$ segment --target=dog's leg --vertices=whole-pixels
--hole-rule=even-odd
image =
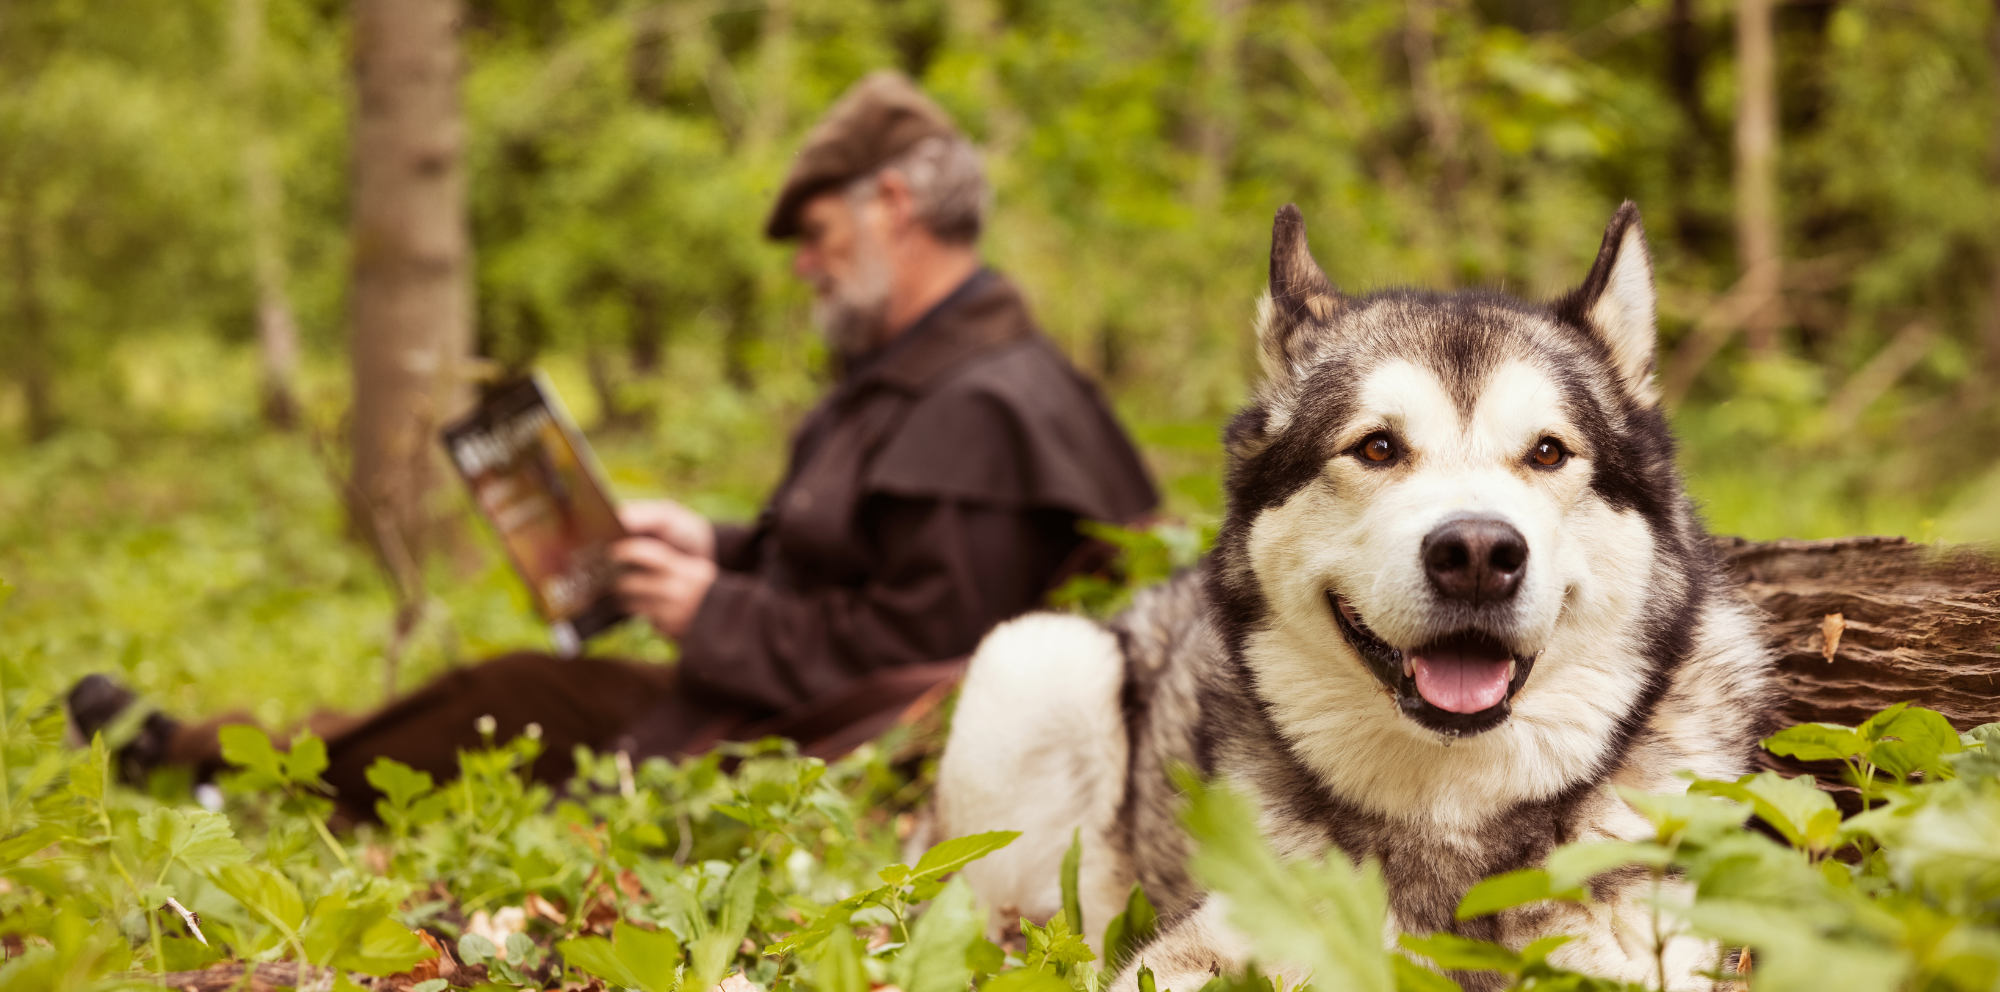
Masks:
[[[1249,961],[1251,947],[1244,937],[1226,922],[1227,900],[1211,893],[1196,910],[1141,949],[1110,984],[1108,992],[1137,992],[1137,970],[1142,966],[1152,971],[1157,992],[1198,992],[1209,980],[1221,974],[1242,969]],[[1265,977],[1283,976],[1285,988],[1294,988],[1311,977],[1304,968],[1259,962]]]
[[[1020,916],[1042,922],[1061,910],[1060,867],[1075,831],[1081,829],[1080,897],[1089,941],[1101,951],[1103,928],[1121,908],[1131,878],[1109,839],[1124,791],[1128,745],[1119,703],[1125,665],[1116,640],[1100,626],[1078,617],[1034,613],[995,628],[976,651],[955,710],[947,746],[940,763],[937,805],[941,838],[992,830],[1018,830],[1023,833],[1011,846],[972,864],[962,873],[991,914],[989,931],[997,938],[1017,931]]]
[[[1533,928],[1515,935],[1514,944],[1555,933],[1570,934],[1573,939],[1549,955],[1551,963],[1579,972],[1655,987],[1665,966],[1665,987],[1676,992],[1725,988],[1700,974],[1718,965],[1721,949],[1713,942],[1697,937],[1668,913],[1663,914],[1668,939],[1656,957],[1653,923],[1655,916],[1653,900],[1656,895],[1668,904],[1692,902],[1692,887],[1683,881],[1666,881],[1656,893],[1650,880],[1628,882],[1602,900],[1588,904],[1557,903],[1544,906]]]

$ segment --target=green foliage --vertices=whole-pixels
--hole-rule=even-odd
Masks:
[[[1621,789],[1619,795],[1651,823],[1653,834],[1646,840],[1581,842],[1556,849],[1544,865],[1487,879],[1464,895],[1456,916],[1466,920],[1552,899],[1590,901],[1585,882],[1614,869],[1639,866],[1654,877],[1654,928],[1661,941],[1683,933],[1717,942],[1719,948],[1749,947],[1752,987],[1759,990],[1862,989],[1987,990],[2000,973],[2000,785],[1989,747],[2000,740],[2000,724],[1951,734],[1936,713],[1898,704],[1855,728],[1810,725],[1775,734],[1768,747],[1813,758],[1843,757],[1877,806],[1842,823],[1833,800],[1810,780],[1760,772],[1734,782],[1694,781],[1684,795],[1654,795]],[[1258,961],[1308,964],[1319,987],[1450,990],[1458,984],[1428,969],[1499,972],[1514,989],[1620,990],[1639,987],[1571,971],[1549,960],[1570,936],[1554,935],[1517,950],[1447,933],[1401,936],[1402,956],[1379,948],[1386,904],[1378,873],[1333,851],[1323,860],[1279,861],[1258,833],[1252,802],[1222,788],[1183,779],[1191,799],[1185,820],[1199,847],[1192,865],[1206,885],[1230,898],[1231,922],[1250,938]],[[1754,814],[1786,840],[1779,842],[1745,825]]]
[[[1168,579],[1177,571],[1194,566],[1213,544],[1218,528],[1212,524],[1195,527],[1163,522],[1140,530],[1087,521],[1078,526],[1088,536],[1109,546],[1115,555],[1104,574],[1081,574],[1071,577],[1048,597],[1052,606],[1076,610],[1092,617],[1107,618],[1129,606],[1133,592]]]

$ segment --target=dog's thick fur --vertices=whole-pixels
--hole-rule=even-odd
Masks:
[[[1355,298],[1337,292],[1310,256],[1299,211],[1287,205],[1274,224],[1269,292],[1257,320],[1265,383],[1228,430],[1228,515],[1205,565],[1145,594],[1107,629],[1075,617],[1033,614],[995,630],[975,655],[941,765],[938,814],[946,836],[1009,827],[1026,835],[965,873],[1002,930],[1019,915],[1045,919],[1059,910],[1058,865],[1076,827],[1083,830],[1082,904],[1094,944],[1135,879],[1162,910],[1162,933],[1141,955],[1164,989],[1192,992],[1216,972],[1244,964],[1249,946],[1186,872],[1188,850],[1167,768],[1181,762],[1256,794],[1268,836],[1285,856],[1315,856],[1329,845],[1381,864],[1390,893],[1390,933],[1449,931],[1520,947],[1541,935],[1571,933],[1556,962],[1599,975],[1655,980],[1650,877],[1633,870],[1596,878],[1593,904],[1543,903],[1460,923],[1454,906],[1478,879],[1540,863],[1554,846],[1577,840],[1645,837],[1651,829],[1610,787],[1682,791],[1679,769],[1724,779],[1747,771],[1774,689],[1754,620],[1724,580],[1673,466],[1673,444],[1653,383],[1656,290],[1637,209],[1628,203],[1615,214],[1584,284],[1548,307],[1493,293],[1393,291]],[[1526,543],[1516,593],[1501,603],[1449,598],[1422,560],[1429,534],[1466,517],[1505,523]],[[1438,638],[1477,636],[1505,643],[1506,698],[1471,716],[1433,706],[1401,664]],[[1668,984],[1700,988],[1715,949],[1682,936],[1666,950]],[[1565,458],[1553,466],[1533,463],[1537,445],[1555,441]],[[1396,457],[1372,463],[1361,447],[1390,437]],[[1458,975],[1468,989],[1499,988],[1495,974]]]

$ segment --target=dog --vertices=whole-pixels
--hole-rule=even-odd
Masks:
[[[1484,877],[1541,864],[1552,847],[1579,840],[1648,838],[1652,827],[1610,788],[1684,792],[1682,770],[1729,780],[1750,770],[1774,700],[1773,668],[1752,613],[1726,580],[1674,466],[1674,445],[1654,382],[1656,292],[1639,210],[1628,201],[1614,214],[1583,284],[1549,305],[1488,291],[1339,293],[1311,256],[1300,211],[1288,204],[1274,219],[1268,288],[1255,322],[1263,384],[1225,431],[1227,512],[1215,546],[1200,565],[1142,594],[1109,625],[1067,615],[1030,614],[994,629],[973,656],[939,768],[937,815],[945,836],[1005,827],[1025,835],[964,873],[1001,929],[1018,915],[1045,919],[1061,909],[1057,869],[1076,829],[1081,831],[1080,899],[1094,945],[1136,879],[1160,909],[1160,934],[1138,954],[1162,989],[1195,992],[1214,975],[1246,964],[1250,946],[1185,869],[1191,845],[1176,819],[1181,804],[1168,770],[1181,762],[1257,796],[1263,830],[1283,857],[1317,856],[1329,846],[1382,866],[1393,934],[1445,931],[1519,947],[1545,934],[1572,934],[1551,961],[1596,976],[1657,981],[1649,873],[1633,868],[1594,878],[1591,904],[1542,902],[1466,922],[1453,919],[1462,894]],[[1714,945],[1671,930],[1663,961],[1669,986],[1701,988],[1717,962]],[[1502,988],[1496,973],[1457,974],[1467,990]],[[1131,965],[1113,988],[1136,987]]]

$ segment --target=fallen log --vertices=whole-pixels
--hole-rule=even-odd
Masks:
[[[1906,701],[1938,711],[1961,730],[2000,720],[2000,559],[1990,550],[1972,547],[1913,544],[1901,538],[1862,537],[1820,541],[1747,542],[1739,538],[1717,538],[1718,550],[1740,582],[1743,595],[1768,616],[1764,635],[1775,656],[1785,696],[1777,715],[1781,726],[1813,721],[1855,725],[1894,703]],[[1838,765],[1802,763],[1766,756],[1768,764],[1789,773],[1812,772],[1850,804],[1853,791],[1841,785]]]

